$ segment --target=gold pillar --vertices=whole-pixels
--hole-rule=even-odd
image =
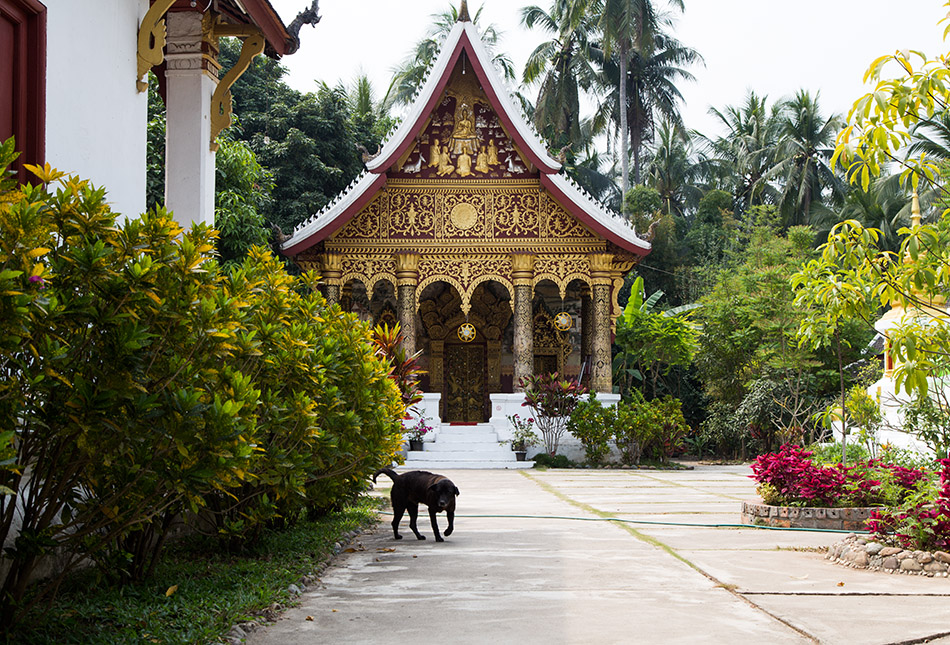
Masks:
[[[431,340],[429,343],[429,365],[428,369],[429,377],[429,391],[434,392],[441,392],[443,388],[444,341],[440,340],[439,341]]]
[[[582,365],[589,360],[593,353],[593,311],[591,297],[591,290],[586,284],[581,290],[581,359]],[[591,378],[590,370],[593,364],[589,363],[584,376],[585,383],[589,383]]]
[[[603,393],[612,393],[611,332],[612,287],[611,272],[613,256],[605,253],[589,254],[590,270],[592,281],[592,359],[591,390]]]
[[[409,355],[416,352],[416,327],[415,322],[416,316],[415,305],[419,274],[418,269],[420,255],[413,253],[398,253],[394,256],[396,267],[398,311],[400,323],[404,337],[403,345]]]
[[[339,304],[341,296],[342,260],[341,254],[331,253],[327,253],[323,255],[321,263],[321,276],[324,282],[325,287],[326,299],[329,305]]]
[[[489,392],[501,392],[501,340],[488,340],[486,344],[487,360],[487,382]]]
[[[513,349],[514,358],[513,383],[515,392],[521,392],[525,389],[520,386],[521,379],[533,374],[534,363],[533,342],[533,326],[532,309],[534,268],[536,259],[533,254],[511,254],[512,272],[512,280],[514,288],[514,326]]]

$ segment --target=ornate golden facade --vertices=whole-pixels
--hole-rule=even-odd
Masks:
[[[394,162],[385,169],[385,181],[355,206],[330,232],[311,244],[297,242],[297,262],[322,273],[329,301],[347,299],[374,323],[397,316],[404,329],[409,350],[422,350],[428,374],[423,387],[442,394],[442,421],[472,423],[489,419],[489,394],[517,390],[521,377],[548,370],[584,377],[594,391],[611,391],[610,340],[612,322],[620,312],[616,299],[624,277],[641,256],[618,245],[624,240],[597,232],[578,218],[578,203],[569,204],[551,192],[540,167],[544,160],[530,155],[523,140],[512,136],[512,124],[483,89],[465,50],[457,59],[449,79],[426,118],[401,148],[391,145]]]

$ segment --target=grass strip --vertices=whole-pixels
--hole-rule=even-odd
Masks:
[[[333,555],[335,545],[346,533],[374,525],[378,520],[379,499],[364,496],[351,506],[314,521],[303,521],[287,529],[267,531],[256,546],[241,553],[223,552],[215,541],[197,536],[186,538],[168,548],[153,577],[143,584],[112,588],[97,581],[95,570],[80,571],[69,579],[52,605],[28,617],[7,640],[12,643],[37,644],[202,643],[219,642],[235,623],[251,621],[276,602],[282,605],[294,602],[287,586],[300,583],[302,577],[318,572]]]

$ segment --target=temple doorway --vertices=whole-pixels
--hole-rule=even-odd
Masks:
[[[487,421],[488,394],[486,387],[486,347],[484,343],[447,343],[445,347],[444,363],[445,385],[443,396],[445,402],[444,421],[451,423],[481,423]]]

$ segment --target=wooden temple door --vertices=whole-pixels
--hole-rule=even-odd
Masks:
[[[552,353],[544,355],[536,353],[534,357],[534,371],[535,375],[550,374],[558,371],[558,358],[556,354]]]
[[[473,343],[463,344],[450,344],[445,344],[444,367],[444,376],[445,390],[443,395],[445,403],[444,420],[450,423],[480,423],[485,421],[486,375],[486,348],[484,344]]]

